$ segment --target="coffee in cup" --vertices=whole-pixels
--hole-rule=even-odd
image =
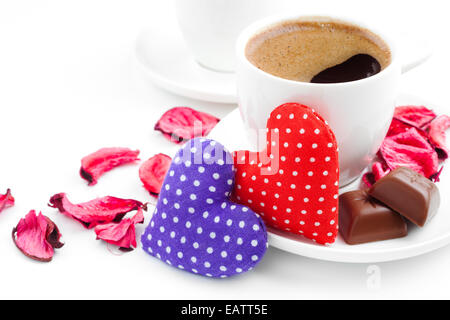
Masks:
[[[391,62],[391,53],[389,47],[381,37],[369,30],[358,26],[336,21],[297,21],[285,21],[269,28],[252,37],[246,47],[245,53],[248,60],[254,65],[260,69],[275,76],[289,80],[318,83],[339,83],[360,80],[374,75],[385,69]]]

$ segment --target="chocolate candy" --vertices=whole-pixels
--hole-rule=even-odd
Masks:
[[[403,218],[397,213],[376,200],[370,197],[366,191],[362,190],[358,190],[342,194],[339,199],[339,210],[340,232],[346,242],[351,245],[394,239],[404,237],[408,234],[407,225]]]
[[[392,172],[380,180],[369,190],[369,194],[400,214],[407,219],[421,228],[437,213],[440,203],[440,196],[439,191],[435,184],[423,176],[408,168],[401,167]]]

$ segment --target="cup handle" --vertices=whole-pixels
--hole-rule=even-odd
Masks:
[[[403,34],[401,37],[401,47],[400,45],[401,52],[402,70],[401,68],[403,74],[419,66],[428,60],[432,56],[433,52],[432,48],[430,44],[424,37],[420,38],[416,36],[409,34]]]

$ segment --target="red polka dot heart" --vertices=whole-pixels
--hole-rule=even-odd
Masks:
[[[308,107],[299,104],[289,103],[276,108],[271,114],[267,124],[267,146],[266,151],[258,153],[246,151],[235,152],[236,180],[233,195],[234,200],[251,208],[262,216],[267,225],[296,234],[302,235],[320,244],[334,244],[338,231],[338,207],[339,173],[337,143],[334,135],[331,129],[323,118]]]

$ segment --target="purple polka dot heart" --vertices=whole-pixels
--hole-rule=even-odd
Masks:
[[[265,226],[260,217],[247,207],[233,203],[229,199],[234,183],[234,171],[232,155],[218,142],[202,138],[198,138],[187,142],[174,158],[164,181],[155,211],[149,225],[141,238],[144,250],[151,255],[174,267],[197,274],[217,278],[224,278],[252,270],[264,255],[267,248],[267,234]]]

